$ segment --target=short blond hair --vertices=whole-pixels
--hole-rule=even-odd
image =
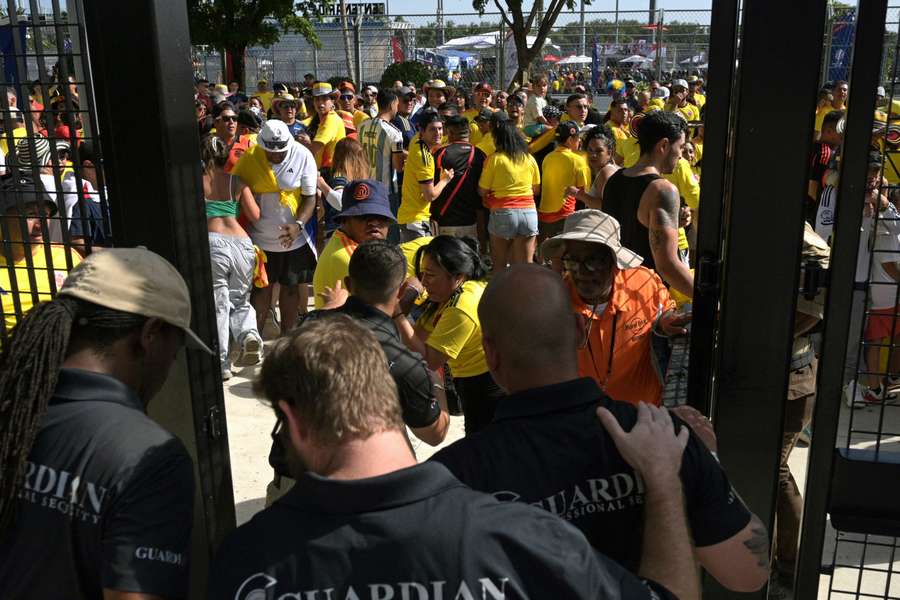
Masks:
[[[356,439],[365,439],[376,433],[392,430],[403,430],[403,423],[396,385],[390,373],[387,359],[379,343],[371,332],[345,315],[333,315],[310,320],[297,330],[278,340],[268,352],[254,386],[255,391],[276,406],[281,399],[290,404],[318,444],[333,445]]]

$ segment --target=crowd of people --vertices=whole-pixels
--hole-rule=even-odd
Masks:
[[[795,565],[802,503],[786,460],[808,422],[815,395],[816,357],[810,334],[822,317],[821,302],[798,301],[773,550],[766,527],[745,505],[716,458],[716,439],[708,420],[690,407],[663,408],[664,363],[654,345],[688,332],[706,100],[700,77],[612,85],[609,109],[601,115],[587,89],[576,87],[561,105],[550,98],[551,81],[540,75],[508,93],[481,81],[466,91],[440,80],[377,87],[343,79],[334,86],[309,74],[301,85],[260,82],[254,92],[198,81],[195,99],[218,337],[213,350],[191,333],[188,287],[171,264],[145,249],[109,249],[61,262],[56,297],[33,307],[16,305],[0,368],[3,479],[0,488],[0,597],[55,597],[61,588],[83,598],[178,598],[185,595],[193,496],[191,459],[181,443],[144,415],[184,343],[218,356],[223,381],[236,367],[261,364],[253,389],[274,407],[271,505],[230,535],[219,550],[209,574],[209,598],[527,598],[699,598],[699,568],[736,593],[789,584]],[[804,257],[828,258],[825,210],[832,207],[848,86],[839,81],[821,99],[811,169]],[[40,242],[57,200],[41,182],[5,181],[0,188],[8,229],[33,236],[6,240],[20,254]],[[866,218],[883,278],[900,281],[891,199],[881,194],[882,160],[873,152]],[[466,435],[418,465],[408,435],[434,446],[446,441],[451,415],[463,415]],[[892,337],[893,305],[874,301],[866,336]],[[885,400],[893,372],[867,387],[866,402]],[[26,214],[17,213],[25,187],[31,194]]]

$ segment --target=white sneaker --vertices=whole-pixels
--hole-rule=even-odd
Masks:
[[[223,382],[226,381],[230,380],[232,377],[232,373],[230,369],[224,369],[222,372],[222,378]]]
[[[263,347],[262,339],[252,334],[248,334],[244,338],[241,344],[241,353],[237,363],[243,366],[249,366],[258,364],[262,361]]]
[[[871,403],[866,401],[866,394],[869,390],[865,385],[857,383],[855,380],[851,380],[844,389],[844,396],[846,404],[849,408],[857,408],[867,406]]]

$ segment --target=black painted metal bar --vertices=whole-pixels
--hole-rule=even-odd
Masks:
[[[830,267],[831,275],[825,310],[825,319],[814,418],[814,434],[810,448],[801,541],[797,563],[796,598],[814,598],[818,590],[823,547],[826,531],[826,512],[833,470],[833,457],[840,413],[844,367],[847,349],[860,229],[862,219],[868,158],[876,87],[879,83],[887,6],[886,0],[860,0],[859,4],[853,53],[851,94],[843,147]]]
[[[92,0],[82,2],[81,10],[84,15],[107,178],[118,245],[144,245],[170,259],[187,281],[193,308],[192,327],[211,348],[218,347],[208,240],[201,178],[199,148],[193,102],[188,20],[185,3],[168,0]],[[198,492],[193,558],[194,576],[191,597],[203,597],[208,560],[216,546],[235,525],[235,516],[219,358],[188,350],[186,362],[175,366],[176,375],[150,407],[150,414],[168,426],[176,427],[195,459]],[[137,144],[134,135],[134,103],[123,101],[122,90],[146,89],[141,99],[141,113],[147,120]]]
[[[704,174],[701,184],[697,249],[698,258],[695,279],[687,402],[705,414],[710,414],[712,384],[715,368],[716,324],[719,300],[719,275],[723,241],[723,208],[728,174],[730,139],[730,117],[731,113],[740,0],[718,0],[712,4],[709,59],[709,82],[706,90],[709,97],[717,100],[708,104],[705,110],[704,145]]]
[[[777,479],[799,277],[800,254],[803,228],[803,200],[807,184],[807,159],[813,135],[811,107],[815,105],[819,69],[772,69],[771,56],[790,56],[795,65],[819,65],[827,0],[783,3],[766,0],[744,0],[742,15],[742,32],[736,93],[731,187],[726,196],[727,214],[718,353],[720,366],[714,382],[714,421],[719,441],[719,456],[733,484],[751,509],[772,531]],[[769,132],[776,121],[779,125],[778,160],[768,162],[763,175],[758,158],[772,152]],[[763,598],[765,592],[743,595],[706,585],[704,598]]]

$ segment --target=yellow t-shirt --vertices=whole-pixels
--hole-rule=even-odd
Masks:
[[[676,186],[680,195],[688,206],[693,209],[699,208],[700,194],[700,188],[699,181],[695,176],[688,161],[681,157],[676,164],[675,168],[672,173],[663,175],[664,178]]]
[[[678,107],[671,104],[666,106],[666,110],[680,114],[683,117],[689,122],[694,121],[699,121],[700,119],[699,111],[698,107],[687,102],[684,106]]]
[[[429,334],[425,344],[448,356],[448,363],[454,377],[472,377],[486,373],[488,370],[482,345],[482,334],[477,312],[477,308],[486,285],[485,281],[468,281],[463,284],[461,293],[439,306],[430,305],[416,323]]]
[[[824,119],[827,114],[833,110],[830,104],[828,104],[823,107],[817,108],[815,115],[815,132],[821,132],[823,124]]]
[[[13,129],[12,134],[14,142],[15,144],[20,139],[26,138],[28,135],[27,130],[24,126],[20,126]],[[5,157],[10,155],[7,136],[3,134],[0,138],[0,149]]]
[[[335,112],[331,111],[324,120],[320,122],[314,138],[312,141],[321,143],[325,146],[315,153],[315,160],[318,168],[331,167],[334,153],[334,148],[337,143],[346,136],[344,122],[342,118]],[[309,126],[313,118],[302,120],[303,125]]]
[[[337,281],[343,281],[348,276],[350,259],[358,244],[340,230],[337,230],[321,252],[314,275],[313,282],[315,308],[319,309],[324,306],[324,302],[319,295],[328,287],[333,288]],[[407,260],[407,277],[416,276],[413,261],[417,249],[430,242],[433,237],[423,237],[400,244],[400,248]]]
[[[349,274],[349,264],[351,256],[358,244],[340,230],[337,230],[323,249],[317,263],[313,278],[314,304],[316,309],[324,307],[324,301],[320,296],[327,286],[333,288],[337,281],[341,281]]]
[[[532,139],[529,144],[529,152],[536,154],[551,144],[555,140],[556,134],[556,129],[552,127],[548,127],[547,130],[533,138]]]
[[[638,140],[630,134],[626,127],[609,126],[615,138],[616,147],[615,150],[616,154],[622,156],[624,160],[623,167],[628,168],[634,165],[640,157],[640,150]]]
[[[514,162],[506,153],[495,153],[489,156],[485,162],[478,184],[480,188],[490,190],[494,198],[529,197],[533,195],[533,186],[541,184],[541,177],[540,170],[534,157],[529,154],[522,161]]]
[[[706,95],[699,93],[695,93],[693,97],[695,103],[698,109],[698,111],[704,107],[706,103]]]
[[[424,197],[420,184],[434,180],[435,170],[435,161],[428,147],[424,142],[418,141],[415,145],[411,144],[403,172],[404,172],[401,200],[398,215],[398,224],[404,224],[430,221],[430,204]]]
[[[52,268],[48,267],[44,247],[36,247],[32,257],[33,271],[36,285],[37,303],[52,300],[50,281],[53,277],[57,292],[67,277],[68,269],[65,254],[69,253],[73,267],[77,266],[82,260],[78,253],[58,245],[50,245],[50,251]],[[0,298],[7,335],[16,324],[19,318],[16,313],[13,287],[5,256],[0,255]],[[15,263],[13,271],[18,292],[17,296],[22,314],[27,313],[35,304],[26,257]]]
[[[487,157],[489,157],[495,153],[496,149],[494,139],[492,133],[487,133],[483,135],[478,143],[476,143],[476,147],[480,149],[484,152]]]
[[[584,157],[564,146],[559,146],[544,158],[542,171],[543,177],[541,184],[541,199],[539,209],[541,220],[552,222],[565,218],[575,210],[575,197],[566,194],[566,187],[575,186],[581,188],[588,188],[591,182],[590,169]]]
[[[370,115],[362,111],[355,109],[352,115],[354,126],[358,129],[362,122],[371,118]]]
[[[272,100],[274,96],[274,92],[270,91],[264,92],[256,92],[254,95],[260,98],[263,106],[263,111],[266,112],[270,109]]]

